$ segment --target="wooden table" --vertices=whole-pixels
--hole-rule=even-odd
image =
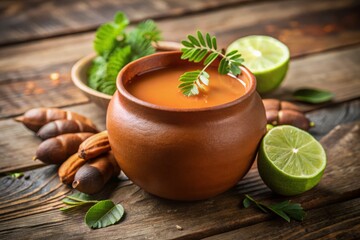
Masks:
[[[94,1],[67,0],[63,1],[16,0],[0,2],[0,157],[0,239],[95,239],[99,238],[156,239],[247,239],[251,238],[266,239],[277,238],[302,239],[360,239],[360,76],[360,2],[355,0],[301,0],[265,1],[243,0],[181,0],[157,1],[134,0],[114,1],[108,0]],[[94,31],[100,23],[110,20],[117,9],[126,12],[133,24],[148,18],[156,20],[166,40],[178,41],[198,29],[216,34],[220,46],[225,47],[234,40],[244,35],[263,34],[276,37],[289,46],[292,58],[289,72],[282,87],[266,97],[289,99],[292,91],[304,86],[325,89],[335,93],[334,101],[319,105],[298,104],[316,125],[310,132],[320,140],[327,152],[328,163],[323,179],[317,187],[300,196],[285,198],[274,194],[262,183],[255,165],[243,180],[227,192],[209,200],[187,203],[163,200],[148,194],[129,181],[112,181],[99,196],[119,202],[126,208],[126,216],[120,224],[97,230],[91,230],[83,223],[84,211],[65,214],[59,211],[62,198],[71,192],[70,188],[60,183],[55,166],[45,166],[30,160],[40,140],[13,119],[33,107],[60,107],[81,113],[91,118],[104,130],[105,112],[90,102],[71,82],[69,72],[75,61],[92,52],[92,42]],[[287,223],[283,220],[266,215],[253,208],[243,209],[240,204],[245,193],[265,202],[274,202],[286,199],[301,203],[308,213],[305,221]],[[24,172],[24,177],[15,179],[5,175],[14,172]],[[59,79],[51,80],[50,73],[59,73]],[[177,229],[176,225],[181,226],[182,230]]]

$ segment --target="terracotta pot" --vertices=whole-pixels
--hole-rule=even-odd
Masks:
[[[265,133],[266,120],[265,111],[261,99],[256,91],[256,79],[247,68],[243,68],[241,77],[246,83],[246,93],[234,101],[213,107],[194,109],[177,109],[155,105],[138,99],[133,96],[124,88],[124,84],[138,74],[153,69],[190,63],[180,60],[181,52],[163,52],[142,58],[129,64],[121,70],[118,76],[117,83],[118,90],[114,95],[109,105],[107,115],[107,127],[111,146],[115,156],[122,170],[133,182],[148,192],[161,197],[176,200],[196,200],[205,199],[220,194],[235,185],[249,170],[256,156],[257,148],[262,137]]]

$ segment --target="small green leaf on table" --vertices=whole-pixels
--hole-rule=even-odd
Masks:
[[[326,102],[331,100],[334,96],[334,94],[328,91],[316,89],[306,88],[296,90],[293,94],[293,96],[296,100],[308,103],[316,104]]]
[[[91,196],[80,192],[75,192],[74,194],[67,196],[66,197],[62,199],[62,202],[68,206],[60,208],[61,211],[66,211],[88,204],[94,204],[98,202],[99,201],[91,199]]]
[[[117,223],[123,217],[124,213],[124,209],[121,204],[115,204],[110,200],[104,200],[97,203],[89,209],[87,213],[86,212],[85,220],[86,224],[91,228],[102,228]]]
[[[282,218],[288,222],[292,219],[299,221],[303,221],[303,218],[304,220],[306,214],[300,204],[296,203],[292,203],[289,201],[284,201],[279,203],[268,205],[258,202],[248,195],[245,195],[245,199],[243,201],[243,205],[246,209],[247,208],[253,204],[259,208],[261,210],[266,213],[270,212]]]
[[[24,176],[24,173],[12,173],[8,175],[11,176],[9,177],[16,179],[18,179]]]

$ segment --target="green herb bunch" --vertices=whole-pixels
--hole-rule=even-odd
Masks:
[[[153,20],[147,20],[139,24],[130,32],[125,32],[126,28],[129,24],[129,21],[125,14],[121,12],[116,12],[113,22],[109,22],[102,25],[97,29],[94,44],[94,48],[98,56],[93,61],[88,73],[88,85],[92,88],[107,94],[112,95],[116,90],[116,77],[121,68],[130,62],[144,56],[149,55],[155,52],[155,48],[152,46],[152,42],[158,42],[161,38],[161,34]]]
[[[218,67],[218,72],[221,74],[226,74],[230,73],[236,76],[241,73],[241,69],[239,67],[244,60],[241,57],[237,50],[235,50],[225,54],[223,51],[217,49],[217,42],[215,36],[211,37],[209,33],[203,34],[199,31],[197,31],[197,37],[192,35],[188,35],[188,40],[181,41],[184,48],[181,49],[182,53],[181,59],[186,59],[191,62],[195,62],[196,63],[201,61],[205,58],[204,63],[203,61],[204,66],[202,70],[197,70],[189,72],[184,73],[179,79],[181,83],[179,87],[181,91],[185,96],[189,96],[198,95],[200,90],[205,90],[205,86],[209,86],[209,80],[210,76],[205,70],[209,67],[214,60],[220,56],[222,58]]]

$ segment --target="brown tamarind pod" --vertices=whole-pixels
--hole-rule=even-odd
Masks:
[[[72,120],[77,120],[82,122],[94,128],[96,128],[96,127],[91,120],[79,114],[73,112],[60,109],[56,108],[35,108],[27,111],[26,111],[24,115],[19,117],[15,118],[16,121],[21,122],[29,129],[35,132],[37,132],[41,127],[47,123],[57,120],[63,119]]]
[[[76,153],[71,156],[63,163],[61,165],[58,170],[58,174],[60,181],[66,184],[71,184],[74,180],[75,175],[78,170],[82,166],[86,163],[86,160],[83,159],[78,157],[77,153]]]
[[[292,110],[280,110],[278,113],[278,124],[276,125],[291,125],[299,128],[304,130],[308,130],[311,126],[311,125],[310,121],[306,118],[304,114],[300,112]]]
[[[277,99],[263,99],[263,103],[266,111],[271,110],[290,110],[301,111],[299,108],[299,107],[292,103],[287,101],[281,101]]]
[[[267,123],[275,126],[278,125],[278,112],[280,111],[276,110],[267,110],[266,113]]]
[[[112,177],[118,176],[120,172],[120,169],[111,151],[109,153],[100,156],[87,162],[79,169],[75,175],[74,180],[71,186],[81,192],[88,194],[94,194],[102,190],[104,186],[108,181]]]
[[[266,111],[271,110],[276,110],[276,111],[280,110],[281,107],[280,100],[276,99],[263,99],[263,104]]]
[[[44,141],[38,146],[34,160],[38,159],[47,164],[62,164],[66,159],[72,155],[77,152],[79,146],[84,140],[93,135],[93,133],[69,133],[67,134],[60,135],[56,137],[50,138]]]
[[[84,141],[79,147],[78,153],[79,157],[80,157],[87,160],[90,159],[94,158],[102,154],[110,151],[111,149],[108,137],[108,133],[107,130],[106,130],[99,133],[95,134]]]
[[[58,136],[59,135],[67,133],[71,133],[88,132],[97,133],[98,131],[97,129],[78,120],[74,120],[60,119],[62,120],[57,120],[50,122],[46,124],[42,127],[40,129],[37,133],[37,136],[44,140],[49,138]]]

